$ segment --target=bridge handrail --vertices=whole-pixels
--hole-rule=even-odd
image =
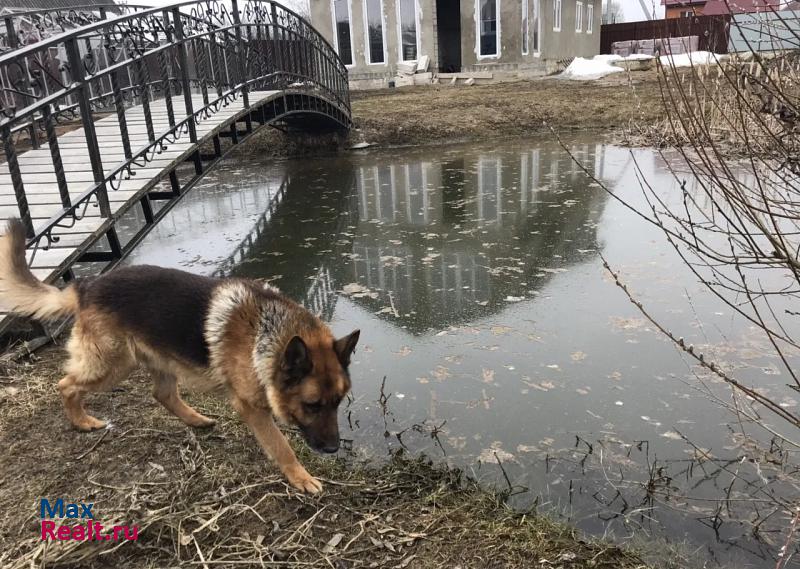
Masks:
[[[250,90],[308,93],[333,105],[334,121],[349,127],[350,115],[347,69],[333,47],[303,17],[272,0],[230,0],[230,8],[218,0],[184,0],[172,4],[95,22],[0,56],[0,136],[21,219],[26,225],[30,245],[50,244],[55,227],[69,227],[83,217],[90,204],[99,206],[102,218],[111,216],[107,194],[133,175],[132,169],[147,162],[183,136],[197,144],[196,124],[240,97],[245,111],[249,108]],[[63,208],[40,228],[33,227],[16,148],[26,132],[35,147],[42,131],[52,157],[52,164]],[[71,198],[59,150],[56,126],[65,120],[80,119],[94,183],[75,198]],[[94,112],[116,113],[124,160],[104,166],[94,127]],[[147,143],[132,140],[128,132],[125,110],[136,103],[144,109]],[[157,99],[165,101],[169,127],[165,130],[154,122],[149,105]],[[192,95],[203,98],[198,111]]]
[[[142,54],[110,66],[93,74],[91,78],[92,81],[99,81],[125,69],[133,62],[142,61],[170,50],[178,44],[184,44],[194,40],[208,39],[217,34],[234,31],[237,26],[231,25],[205,32],[201,32],[172,43],[161,45]],[[74,83],[65,87],[59,92],[37,100],[28,93],[15,92],[25,99],[34,99],[34,103],[16,111],[12,117],[0,118],[0,130],[11,123],[30,118],[35,113],[40,112],[43,105],[50,105],[63,98],[75,94],[81,87],[81,83]],[[96,103],[101,102],[112,94],[105,92],[89,98],[90,103]],[[79,103],[73,103],[59,108],[59,114],[66,114],[78,107]],[[121,92],[140,89],[136,84],[126,87],[120,88]],[[166,79],[155,79],[150,81],[149,85],[154,86],[164,83]],[[264,76],[246,79],[245,84],[263,80]],[[290,31],[282,26],[276,26],[279,30]]]
[[[149,9],[154,8],[154,4],[143,4],[121,3],[119,4],[80,4],[51,8],[45,8],[21,10],[12,8],[5,12],[0,12],[0,18],[15,17],[26,17],[40,15],[52,14],[64,12],[74,12],[79,11],[102,12],[127,11],[127,9]]]
[[[131,20],[153,15],[159,15],[164,12],[191,6],[205,5],[215,14],[227,14],[227,7],[217,0],[181,0],[163,6],[155,7],[147,7],[147,5],[117,5],[121,7],[130,6],[138,8],[143,7],[141,11],[136,12],[109,20],[103,20],[83,26],[65,35],[87,35],[109,25],[117,25]],[[35,52],[55,47],[67,39],[64,35],[59,35],[40,42],[19,48],[12,52],[0,55],[0,67],[4,66],[15,59],[21,57],[26,57]],[[307,25],[330,50],[335,54],[342,69],[346,70],[346,66],[331,43],[306,21],[304,17],[293,10],[273,0],[244,0],[245,7],[240,12],[247,11],[250,6],[263,4],[277,7],[280,11],[292,16]],[[195,14],[183,12],[184,15],[198,19]],[[59,10],[52,9],[47,11],[55,12]],[[18,13],[11,13],[8,15],[15,15]],[[235,0],[234,5],[239,4]]]
[[[238,28],[265,25],[289,34],[298,35],[297,30],[291,30],[288,25],[277,23],[276,18],[291,16],[307,30],[313,33],[314,39],[322,44],[330,59],[335,62],[338,74],[347,77],[347,69],[333,46],[297,13],[272,0],[245,0],[243,9],[234,8],[230,13],[225,5],[215,0],[183,0],[164,7],[152,8],[109,20],[103,20],[28,46],[0,56],[0,116],[6,116],[4,122],[16,120],[17,106],[8,102],[10,97],[13,101],[42,98],[35,95],[34,86],[47,89],[47,77],[44,85],[37,85],[29,79],[27,89],[19,88],[13,89],[3,84],[9,77],[9,70],[15,66],[20,68],[17,76],[32,72],[21,68],[19,61],[38,63],[38,75],[44,73],[43,63],[52,57],[53,50],[64,50],[68,44],[82,39],[88,46],[91,38],[105,38],[107,52],[109,48],[108,38],[115,33],[125,35],[125,26],[135,21],[146,22],[149,17],[151,27],[156,28],[158,19],[169,13],[178,14],[189,24],[196,26],[221,24],[227,16],[232,25]],[[349,109],[349,94],[338,101]],[[87,67],[88,79],[93,80],[97,72]],[[155,44],[159,44],[158,29],[151,29],[154,34]],[[241,14],[248,16],[257,16],[255,20],[241,20]],[[192,7],[190,14],[179,10],[186,7]],[[152,46],[143,45],[136,48],[153,49]],[[69,69],[68,64],[63,64],[59,70]],[[84,61],[84,65],[88,64],[97,65],[93,61]],[[161,32],[167,33],[167,27],[161,26]],[[62,85],[61,93],[65,94],[67,87]],[[261,7],[270,6],[269,13]],[[232,6],[237,7],[239,2],[233,1]],[[50,80],[57,82],[51,73]],[[142,32],[141,28],[135,31]]]
[[[76,5],[64,7],[27,10],[13,10],[0,14],[4,24],[4,28],[0,28],[0,52],[7,52],[18,48],[20,36],[23,31],[17,26],[26,20],[41,32],[48,32],[47,26],[62,28],[59,34],[68,31],[64,24],[71,24],[75,28],[94,22],[106,19],[108,13],[116,13],[120,14],[148,9],[154,7],[151,5],[137,4],[89,4],[85,5]]]

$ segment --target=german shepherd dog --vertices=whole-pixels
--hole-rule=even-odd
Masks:
[[[76,317],[67,346],[69,358],[58,386],[67,417],[79,431],[104,428],[104,422],[86,413],[82,399],[88,393],[112,387],[140,364],[152,374],[154,398],[186,424],[195,427],[209,427],[215,422],[186,404],[178,394],[177,381],[223,387],[237,412],[251,429],[266,454],[275,460],[290,484],[302,491],[318,493],[323,487],[300,463],[273,419],[298,428],[311,448],[329,454],[339,450],[338,407],[351,385],[348,369],[360,330],[336,340],[328,327],[317,317],[275,289],[256,280],[233,278],[221,279],[198,276],[182,271],[145,265],[120,268],[99,277],[79,280],[62,289],[40,282],[28,268],[25,255],[25,232],[20,220],[12,219],[0,241],[0,304],[15,313],[43,320],[72,316]]]

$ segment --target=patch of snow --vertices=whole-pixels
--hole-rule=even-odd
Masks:
[[[624,59],[622,56],[615,54],[601,54],[593,57],[593,61],[605,61],[611,63],[616,61],[620,61]]]
[[[645,54],[638,53],[634,53],[624,57],[616,54],[603,54],[597,55],[593,57],[593,61],[604,61],[608,63],[612,63],[622,61],[627,61],[642,60],[653,59],[653,56]]]
[[[659,59],[661,65],[667,67],[686,67],[708,65],[714,64],[724,57],[707,51],[697,51],[683,54],[661,56]]]
[[[639,60],[646,60],[653,59],[655,58],[651,55],[640,53],[633,53],[635,54],[631,54],[624,58],[624,60],[628,61]]]
[[[610,74],[625,71],[621,68],[613,65],[603,58],[599,59],[588,59],[576,57],[568,67],[561,73],[560,77],[573,80],[596,80]]]

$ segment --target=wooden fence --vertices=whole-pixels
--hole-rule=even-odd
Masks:
[[[610,24],[601,25],[600,54],[610,54],[613,42],[633,40],[660,39],[688,36],[699,36],[699,50],[709,51],[720,54],[728,52],[728,46],[730,22],[730,15],[718,15],[713,16],[698,16],[668,19]]]

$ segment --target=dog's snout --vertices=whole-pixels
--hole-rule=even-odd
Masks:
[[[326,445],[321,448],[321,450],[325,453],[332,454],[338,452],[339,448],[338,444],[334,445]]]

